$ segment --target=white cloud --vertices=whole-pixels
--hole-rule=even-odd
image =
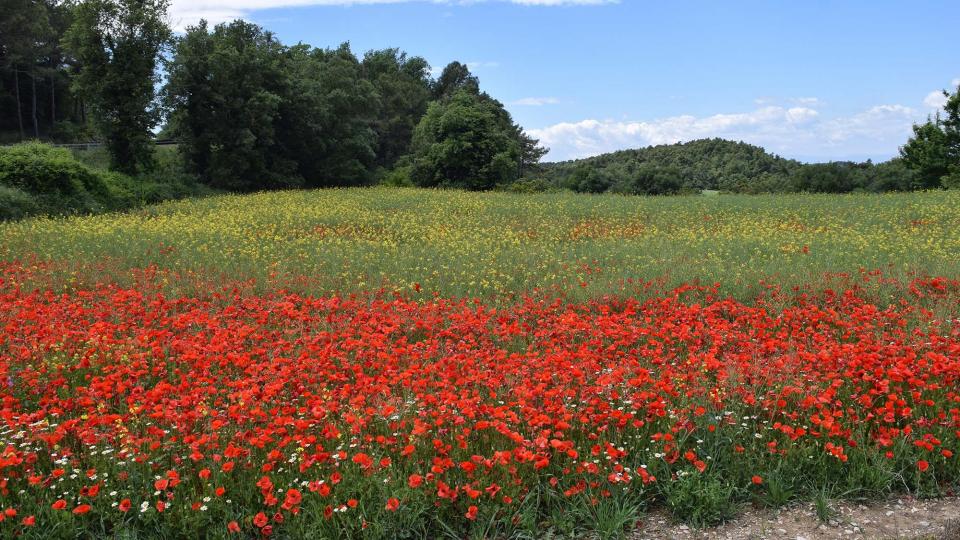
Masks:
[[[526,97],[510,102],[509,105],[524,106],[538,106],[560,104],[560,99],[553,97]]]
[[[169,11],[171,22],[175,30],[181,31],[188,26],[195,24],[201,19],[206,19],[209,23],[214,24],[247,17],[253,12],[258,10],[312,5],[325,6],[349,6],[414,2],[427,2],[446,5],[475,3],[483,0],[172,0]],[[620,0],[488,0],[507,2],[520,5],[535,6],[586,5],[596,5],[618,3]]]
[[[814,119],[819,115],[818,111],[805,107],[793,107],[786,111],[785,115],[788,122],[796,124],[804,123]]]
[[[936,90],[938,91],[933,91],[928,94],[922,102],[929,108],[938,109],[944,106],[947,100],[946,96],[944,96],[942,91]]]
[[[548,159],[557,160],[580,158],[620,149],[681,142],[700,138],[719,137],[756,144],[781,155],[809,159],[847,159],[853,156],[892,156],[910,134],[912,123],[922,119],[921,112],[901,105],[880,105],[850,116],[821,120],[819,112],[811,108],[770,106],[760,107],[750,112],[700,117],[685,115],[645,121],[622,121],[589,119],[578,122],[567,122],[528,131],[551,150]]]
[[[923,102],[928,108],[935,109],[940,109],[946,104],[947,98],[943,94],[943,90],[933,90],[924,98]],[[952,93],[960,84],[960,78],[956,78],[951,81],[951,87],[946,89],[947,91]]]

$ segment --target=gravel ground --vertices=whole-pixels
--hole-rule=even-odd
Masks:
[[[836,516],[828,523],[819,521],[811,503],[775,510],[748,510],[732,521],[717,527],[697,530],[681,524],[673,523],[667,515],[654,513],[647,516],[632,533],[631,540],[685,539],[740,540],[782,539],[799,540],[853,539],[886,540],[960,540],[960,498],[955,497],[931,500],[917,500],[905,496],[882,503],[865,505],[847,502],[836,502],[832,506]]]

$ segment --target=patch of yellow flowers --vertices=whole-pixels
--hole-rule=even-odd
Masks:
[[[253,279],[257,287],[297,289],[315,293],[347,292],[380,289],[462,296],[506,295],[537,290],[564,291],[580,297],[622,292],[631,282],[662,279],[665,285],[694,281],[719,282],[732,294],[747,292],[763,278],[788,285],[812,282],[825,272],[856,272],[861,268],[906,274],[913,272],[960,277],[960,191],[873,195],[816,195],[636,197],[559,194],[525,195],[385,188],[354,188],[223,196],[161,204],[134,213],[60,219],[44,218],[0,225],[0,260],[55,262],[60,283],[74,286],[94,280],[131,280],[131,270],[154,265],[173,276],[216,282]]]

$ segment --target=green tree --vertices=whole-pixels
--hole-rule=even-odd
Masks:
[[[297,163],[299,173],[310,187],[363,184],[371,180],[377,149],[377,134],[373,128],[379,103],[374,85],[363,77],[361,63],[351,51],[347,43],[335,49],[321,50],[302,45],[290,48],[285,55],[288,88],[281,105],[281,121],[278,126],[278,136],[288,159]]]
[[[170,111],[169,133],[178,139],[188,167],[210,186],[239,191],[305,186],[316,187],[365,183],[370,179],[376,156],[376,134],[372,128],[378,108],[377,93],[372,83],[364,78],[361,64],[346,43],[335,49],[321,50],[303,44],[285,48],[272,34],[251,23],[238,21],[217,25],[211,32],[203,21],[175,41],[172,59],[168,64],[168,82],[164,90],[164,100]]]
[[[49,22],[47,5],[43,2],[35,0],[0,0],[0,13],[4,13],[0,20],[0,69],[12,73],[13,99],[15,105],[16,123],[20,139],[25,138],[22,83],[21,75],[26,75],[30,83],[30,116],[34,138],[39,138],[38,106],[36,81],[42,72],[39,64],[48,53],[52,42],[53,30]]]
[[[157,106],[155,88],[159,81],[157,66],[160,54],[172,35],[165,18],[169,0],[87,0],[76,5],[73,22],[65,36],[65,45],[81,65],[73,81],[73,89],[91,105],[95,121],[105,139],[113,169],[133,174],[153,167],[152,129],[160,122],[160,110]]]
[[[455,61],[449,64],[442,70],[441,74],[433,84],[432,91],[434,100],[446,100],[451,98],[459,92],[463,90],[476,95],[480,93],[479,86],[479,82],[476,76],[472,75],[467,66],[459,62]]]
[[[953,94],[944,91],[946,99],[942,116],[939,112],[925,123],[913,126],[913,135],[900,150],[900,154],[905,164],[916,172],[920,187],[927,188],[940,187],[960,187],[960,85]]]
[[[433,102],[414,132],[412,180],[418,185],[429,187],[438,186],[482,190],[516,179],[521,148],[514,126],[509,120],[509,115],[497,101],[474,94],[467,90],[461,90],[446,101]]]
[[[410,57],[397,49],[385,49],[366,53],[362,62],[364,77],[373,84],[379,98],[378,113],[372,124],[377,136],[376,163],[379,166],[389,168],[394,166],[399,158],[409,152],[414,128],[425,113],[431,97],[431,83],[429,75],[429,64],[422,57]]]
[[[205,21],[187,29],[184,35],[175,41],[172,58],[167,66],[168,81],[163,93],[165,103],[170,111],[170,131],[178,140],[188,168],[205,183],[218,188],[243,191],[300,185],[295,163],[289,160],[281,150],[276,128],[288,83],[283,63],[283,47],[272,34],[253,24],[238,20],[228,24],[217,25],[211,34]]]

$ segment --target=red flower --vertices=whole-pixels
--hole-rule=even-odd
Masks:
[[[386,510],[391,511],[396,511],[400,505],[400,501],[396,498],[389,498],[386,504]]]
[[[924,472],[928,470],[929,468],[929,463],[925,460],[922,459],[917,462],[917,467],[920,472]]]
[[[269,519],[265,513],[259,512],[253,519],[253,524],[259,528],[262,528],[268,524]]]
[[[465,517],[470,520],[475,520],[477,516],[478,512],[478,510],[477,506],[471,505],[465,514]]]
[[[131,502],[130,500],[125,498],[125,499],[121,500],[118,506],[119,510],[122,512],[127,512],[131,507]]]
[[[88,504],[82,504],[75,507],[71,512],[76,515],[82,515],[87,513],[91,510],[91,506]]]
[[[234,533],[239,533],[241,529],[237,521],[232,521],[228,523],[227,528],[229,532]]]
[[[416,488],[422,485],[423,481],[423,476],[416,474],[411,474],[408,479],[408,485],[412,488]]]
[[[61,499],[59,499],[50,506],[55,510],[62,510],[66,508],[67,504],[65,500]]]
[[[756,485],[759,485],[763,483],[763,479],[761,476],[755,475],[751,478],[752,483]]]
[[[22,520],[22,524],[25,526],[34,526],[36,522],[35,515],[31,515],[26,517]]]

